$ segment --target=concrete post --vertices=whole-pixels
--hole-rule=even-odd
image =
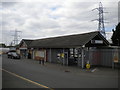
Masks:
[[[67,53],[67,67],[68,65],[68,51]]]
[[[84,46],[82,46],[82,68],[84,68]]]
[[[50,64],[52,62],[51,55],[51,47],[50,50]]]
[[[78,56],[78,60],[77,64],[78,62],[78,67],[82,66],[81,65],[80,63],[81,57],[80,49],[79,47]]]

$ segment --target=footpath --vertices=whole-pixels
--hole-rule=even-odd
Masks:
[[[59,64],[52,63],[46,62],[45,62],[43,66],[43,64],[39,64],[39,61],[38,60],[28,59],[20,59],[26,62],[33,63],[37,65],[40,65],[40,67],[43,67],[54,70],[58,70],[62,72],[71,73],[80,75],[78,74],[83,74],[98,75],[104,75],[107,76],[107,75],[111,76],[109,75],[114,76],[118,76],[118,69],[116,69],[105,67],[95,67],[88,70],[86,69],[82,69],[81,67],[73,66],[66,66]]]

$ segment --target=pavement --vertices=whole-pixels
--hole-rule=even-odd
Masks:
[[[3,71],[3,78],[2,80],[3,84],[3,88],[43,88],[41,87],[42,85],[46,86],[53,88],[117,88],[118,86],[118,71],[117,69],[107,68],[99,67],[101,68],[94,68],[89,71],[85,70],[87,69],[82,69],[79,67],[68,66],[64,66],[59,64],[55,64],[46,62],[45,65],[42,65],[38,63],[40,62],[35,60],[29,59],[9,59],[5,56],[3,56],[2,63],[3,64],[2,68],[17,75],[19,75],[19,77],[17,77],[8,73]],[[26,80],[21,80],[23,79],[19,78],[20,76],[25,78],[29,79],[26,83]],[[36,82],[41,85],[36,85],[33,83],[28,82],[31,80],[32,82]],[[94,72],[91,72],[92,71]]]
[[[39,64],[39,61],[31,59],[22,59],[23,61],[28,62],[29,62],[41,65],[41,66],[54,70],[58,70],[62,72],[70,73],[75,74],[86,74],[86,73],[90,75],[100,75],[101,73],[101,76],[104,72],[104,75],[109,75],[113,76],[117,74],[118,74],[118,69],[114,69],[109,67],[96,67],[89,69],[82,69],[81,67],[75,66],[65,66],[60,64],[45,62],[44,66],[43,64]]]

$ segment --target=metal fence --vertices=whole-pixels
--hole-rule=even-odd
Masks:
[[[85,63],[88,59],[90,61],[91,65],[96,65],[105,66],[109,66],[109,67],[113,66],[114,63],[116,63],[120,62],[120,49],[116,48],[112,49],[90,49],[89,51],[85,51]],[[114,59],[117,59],[118,61],[119,62],[114,62]]]

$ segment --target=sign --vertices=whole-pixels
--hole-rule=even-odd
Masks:
[[[45,52],[44,51],[40,51],[40,57],[44,58],[45,56]]]
[[[61,53],[61,57],[64,58],[64,53]]]
[[[90,64],[88,64],[90,63],[86,64],[86,68],[89,69],[90,69]]]
[[[91,43],[94,44],[103,44],[103,40],[91,40]]]
[[[20,48],[20,50],[27,50],[27,48]]]
[[[118,63],[118,56],[114,56],[114,62],[117,63]]]
[[[90,69],[90,65],[89,61],[87,61],[86,68],[89,69]]]
[[[103,44],[103,41],[101,40],[95,40],[95,43],[99,44]]]

